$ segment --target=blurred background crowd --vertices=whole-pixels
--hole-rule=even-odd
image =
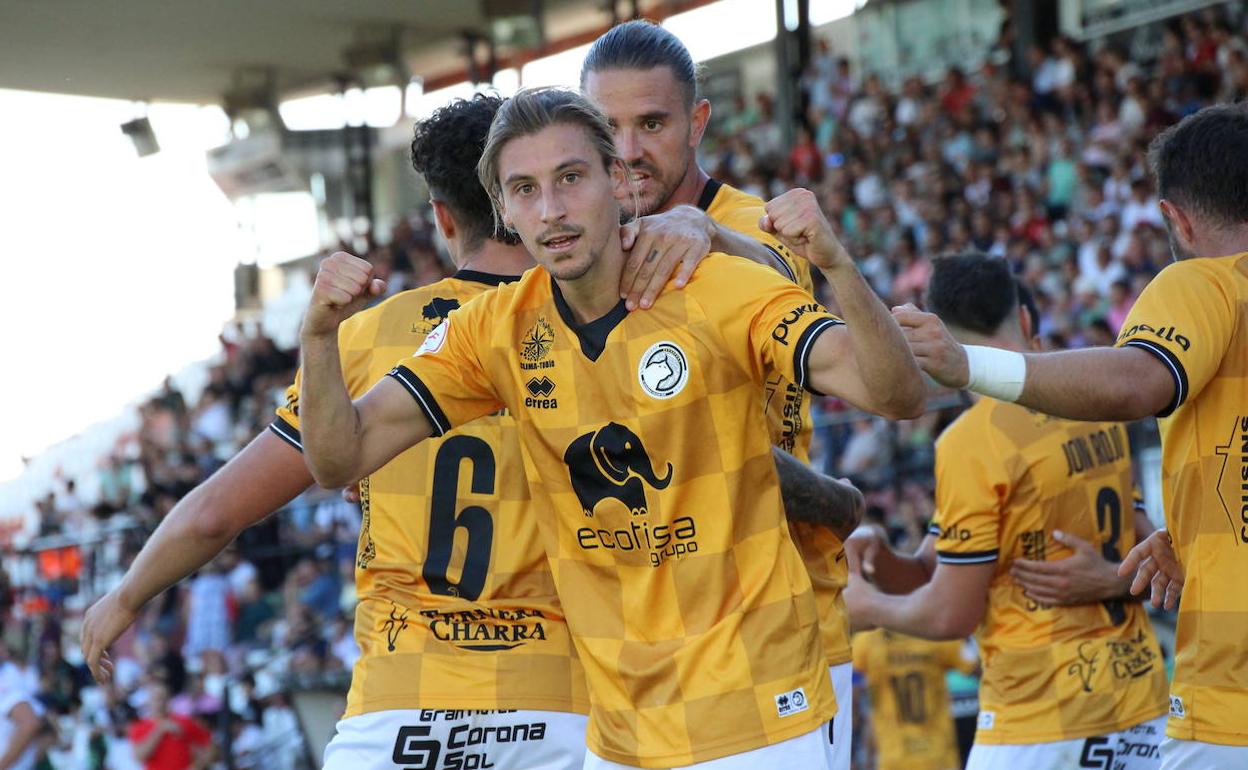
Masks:
[[[1146,145],[1158,130],[1210,103],[1248,97],[1248,47],[1242,26],[1219,7],[1172,20],[1155,61],[1133,61],[1112,45],[1093,51],[1060,36],[1022,62],[1011,56],[1013,25],[1007,17],[983,67],[970,73],[954,68],[935,81],[911,77],[892,89],[872,72],[859,72],[824,40],[802,82],[805,120],[787,147],[769,95],[714,106],[717,117],[702,149],[702,165],[713,176],[767,199],[797,185],[812,188],[871,284],[888,304],[919,303],[935,257],[975,249],[1006,260],[1034,291],[1040,315],[1038,336],[1046,349],[1110,344],[1143,285],[1170,260],[1170,248],[1146,165]],[[250,531],[207,568],[154,601],[112,651],[118,670],[112,686],[94,687],[76,651],[78,624],[87,601],[108,587],[175,503],[268,424],[297,366],[296,351],[281,347],[255,324],[227,328],[206,382],[192,399],[170,380],[141,406],[139,428],[121,437],[88,486],[68,478],[37,504],[41,525],[35,544],[20,551],[5,545],[8,570],[0,570],[1,669],[4,682],[31,690],[44,711],[39,767],[136,769],[146,765],[137,751],[151,724],[178,715],[230,739],[211,752],[192,747],[188,759],[202,768],[230,757],[234,766],[280,769],[316,765],[301,741],[288,690],[301,681],[345,681],[358,651],[352,639],[353,563],[360,511],[337,494],[312,489],[283,512]],[[916,546],[932,513],[932,441],[964,404],[956,393],[933,393],[931,411],[921,419],[892,423],[858,414],[831,398],[816,403],[816,463],[829,473],[851,477],[867,492],[871,518],[886,524],[898,544]],[[394,227],[387,243],[366,250],[393,292],[435,281],[450,272],[426,210],[416,210]],[[1137,444],[1155,443],[1150,426],[1135,426]],[[176,731],[193,744],[192,728]]]

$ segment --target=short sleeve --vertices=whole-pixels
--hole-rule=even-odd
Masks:
[[[775,235],[762,230],[759,226],[760,220],[765,213],[764,205],[760,199],[757,205],[734,205],[721,212],[716,209],[715,221],[725,227],[758,242],[776,257],[785,277],[807,291],[813,293],[810,265],[808,261],[792,252]]]
[[[1165,417],[1202,390],[1217,372],[1234,331],[1236,318],[1234,306],[1214,272],[1197,260],[1170,264],[1146,286],[1125,320],[1116,342],[1117,347],[1134,347],[1142,349],[1157,357],[1166,367],[1174,380],[1175,390],[1174,399],[1156,416]]]
[[[732,350],[740,355],[743,363],[761,384],[769,374],[777,373],[817,395],[807,379],[809,355],[815,340],[830,329],[844,323],[831,314],[806,291],[762,265],[730,257],[705,260],[686,290],[693,292]]]
[[[366,315],[374,311],[370,309],[353,316],[340,326],[339,337],[340,363],[348,391],[354,399],[364,394],[371,385],[367,378],[368,358],[366,349],[353,339],[358,334]],[[298,450],[303,451],[300,429],[299,398],[302,375],[302,366],[296,372],[295,379],[286,389],[283,404],[275,410],[275,418],[269,427],[272,432]]]
[[[489,350],[492,309],[490,293],[473,299],[459,309],[428,334],[419,349],[411,356],[400,361],[390,373],[413,397],[433,428],[434,436],[440,436],[455,427],[500,410],[504,405],[482,362],[482,355]]]
[[[965,442],[939,441],[936,446],[936,512],[929,532],[936,536],[937,561],[947,564],[972,564],[992,562],[998,560],[1001,510],[1004,500],[1008,499],[1011,485],[1000,463],[993,463],[990,449],[980,444],[976,447],[967,446]]]

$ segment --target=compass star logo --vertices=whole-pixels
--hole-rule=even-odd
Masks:
[[[520,353],[522,359],[531,363],[535,363],[545,358],[553,347],[554,337],[554,330],[544,317],[540,317],[535,324],[522,340],[522,347]]]

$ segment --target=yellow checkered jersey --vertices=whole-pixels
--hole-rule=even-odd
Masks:
[[[1056,529],[1089,541],[1107,560],[1119,561],[1134,544],[1135,493],[1126,430],[1121,424],[1074,422],[1036,413],[1018,405],[982,398],[949,426],[936,443],[936,514],[932,528],[939,560],[949,566],[995,562],[985,616],[977,633],[983,663],[977,743],[1038,743],[1079,738],[1122,729],[1161,715],[1165,709],[1165,672],[1159,648],[1144,608],[1137,602],[1114,601],[1073,606],[1044,606],[1029,599],[1008,572],[1014,559],[1055,560],[1071,555],[1052,535]]]
[[[848,567],[841,540],[826,528],[803,523],[792,524],[794,539],[811,576],[820,613],[820,623],[829,664],[833,666],[849,662],[851,655],[848,618],[842,595],[848,576]],[[793,282],[813,295],[814,291],[809,262],[791,251],[773,235],[759,229],[759,221],[765,212],[763,200],[715,180],[710,180],[704,189],[699,205],[718,224],[757,240],[777,256]],[[773,444],[809,464],[813,428],[810,401],[803,389],[779,372],[769,375],[764,387],[764,402]]]
[[[360,483],[363,517],[356,562],[357,604],[355,634],[362,653],[353,671],[345,716],[395,709],[532,709],[588,713],[588,694],[583,670],[575,653],[538,532],[522,462],[516,421],[506,414],[492,414],[408,450]],[[397,295],[350,318],[339,330],[343,374],[352,397],[361,396],[402,358],[411,354],[452,311],[502,282],[516,279],[463,270],[453,277]],[[297,379],[271,430],[300,449]]]
[[[965,643],[957,641],[929,641],[881,629],[856,635],[853,641],[853,666],[866,680],[877,749],[878,770],[954,770],[961,766],[945,676],[948,669],[970,674],[977,666],[974,657],[964,652]]]
[[[1192,259],[1169,265],[1147,285],[1123,326],[1117,344],[1141,348],[1159,357],[1175,379],[1175,399],[1158,417],[1162,441],[1163,496],[1167,526],[1186,574],[1178,615],[1175,668],[1170,694],[1170,717],[1167,732],[1173,738],[1231,745],[1248,745],[1248,593],[1242,589],[1248,585],[1248,253],[1225,257]]]
[[[621,302],[603,318],[578,325],[553,279],[542,268],[463,307],[392,373],[411,393],[437,432],[506,407],[516,418],[533,496],[552,505],[534,507],[560,596],[586,672],[592,697],[587,744],[601,758],[639,767],[668,767],[704,761],[773,744],[816,729],[836,712],[810,582],[787,528],[765,420],[757,398],[763,381],[776,369],[804,384],[807,353],[816,337],[839,323],[800,289],[771,270],[736,257],[710,255],[683,291],[665,290],[650,310],[628,313]]]

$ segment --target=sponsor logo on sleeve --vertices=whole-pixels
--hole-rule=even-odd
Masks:
[[[1146,323],[1139,323],[1123,329],[1116,340],[1121,343],[1129,339],[1143,335],[1150,335],[1164,341],[1175,343],[1185,351],[1189,351],[1191,347],[1190,338],[1178,332],[1175,326],[1164,326],[1154,327]]]
[[[438,353],[444,345],[449,328],[450,319],[448,318],[443,321],[426,336],[422,344],[417,350],[415,355],[420,356]]]
[[[820,313],[825,311],[819,303],[808,303],[795,308],[785,315],[775,327],[772,332],[773,339],[783,345],[789,345],[790,327],[798,322],[806,313]]]

